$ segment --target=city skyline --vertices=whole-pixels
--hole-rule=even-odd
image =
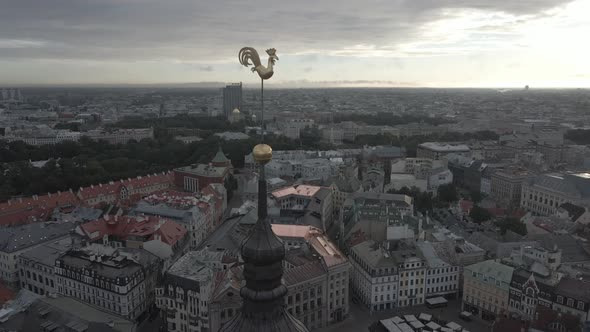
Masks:
[[[590,0],[565,1],[546,0],[513,2],[503,1],[454,1],[372,2],[340,1],[281,3],[262,1],[206,3],[182,0],[167,2],[129,0],[121,1],[108,0],[90,3],[67,0],[47,2],[24,0],[3,6],[0,18],[0,85],[95,84],[159,84],[205,82],[257,81],[255,77],[237,63],[237,53],[241,46],[252,46],[258,49],[275,47],[281,55],[281,70],[274,79],[277,86],[302,86],[456,87],[590,87],[590,68],[584,60],[590,58],[590,47],[578,37],[590,33],[590,24],[584,15],[590,10]]]

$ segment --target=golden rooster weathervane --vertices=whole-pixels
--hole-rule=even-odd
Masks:
[[[263,66],[258,52],[253,47],[243,47],[239,52],[238,57],[241,64],[247,67],[253,64],[252,72],[257,72],[261,80],[261,138],[264,142],[264,112],[263,114],[264,106],[264,80],[268,80],[273,76],[274,72],[273,66],[279,59],[276,53],[276,49],[274,48],[267,49],[266,52],[269,55],[267,67]]]
[[[247,67],[250,65],[253,65],[252,72],[257,72],[261,79],[264,80],[270,79],[274,75],[273,67],[275,63],[279,59],[276,55],[276,49],[272,48],[266,50],[266,53],[269,55],[267,68],[262,65],[260,57],[255,49],[251,47],[243,47],[239,52],[239,60],[241,64]]]

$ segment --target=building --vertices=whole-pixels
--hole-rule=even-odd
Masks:
[[[580,280],[569,278],[562,278],[555,288],[555,294],[553,306],[553,309],[559,312],[570,314],[578,318],[582,322],[586,322],[590,320],[590,283],[586,280]]]
[[[502,207],[516,207],[520,206],[522,186],[528,175],[527,171],[520,169],[506,169],[501,171],[497,171],[491,175],[491,197]]]
[[[486,188],[482,188],[482,180],[484,183],[488,172],[488,165],[480,160],[473,160],[472,158],[456,154],[450,154],[445,157],[448,161],[448,168],[453,174],[453,183],[458,186],[463,187],[472,192],[486,192]]]
[[[69,237],[73,225],[69,223],[36,223],[28,225],[15,227],[5,228],[0,232],[0,278],[9,285],[14,286],[18,285],[20,273],[19,256],[28,251],[45,244]]]
[[[172,181],[172,173],[167,172],[156,174],[149,174],[145,176],[139,176],[133,179],[129,178],[125,180],[113,181],[104,184],[92,185],[89,187],[81,187],[76,194],[77,197],[84,205],[93,207],[108,204],[126,204],[138,201],[142,198],[152,193],[170,188]]]
[[[453,181],[453,173],[449,169],[445,167],[440,168],[432,169],[428,175],[427,180],[428,191],[435,193],[437,193],[440,186],[451,184]]]
[[[283,306],[288,290],[282,282],[284,268],[285,248],[283,241],[274,234],[270,225],[270,219],[267,214],[267,195],[264,165],[272,159],[272,150],[269,145],[259,144],[253,150],[254,159],[260,164],[260,170],[258,208],[258,218],[251,232],[241,246],[241,257],[244,262],[243,276],[246,281],[240,291],[243,302],[241,310],[219,330],[223,332],[238,331],[309,331],[304,325],[291,314]]]
[[[12,103],[17,102],[21,102],[23,101],[23,97],[20,89],[16,88],[3,88],[1,89],[0,90],[0,102],[10,102]]]
[[[417,158],[427,158],[435,160],[439,160],[450,154],[455,154],[462,155],[467,157],[471,156],[471,151],[468,145],[460,144],[453,144],[433,142],[424,142],[426,143],[419,144],[417,148]]]
[[[227,206],[227,195],[223,185],[215,184],[211,184],[199,194],[170,191],[151,195],[145,198],[136,205],[133,209],[134,214],[157,216],[163,217],[174,221],[182,225],[188,231],[190,239],[190,249],[196,249],[206,237],[210,234],[221,224],[223,216]]]
[[[324,327],[343,320],[348,316],[349,306],[349,294],[350,264],[348,260],[320,229],[313,227],[298,225],[281,225],[273,224],[272,229],[275,234],[282,239],[287,250],[285,261],[286,267],[284,277],[288,292],[286,298],[287,310],[301,321],[306,326],[310,329]]]
[[[362,303],[372,311],[392,309],[398,306],[398,290],[399,284],[398,263],[384,248],[374,241],[370,240],[356,245],[352,249],[349,257],[352,265],[351,278],[351,285],[355,295]]]
[[[209,312],[209,301],[215,274],[212,268],[208,266],[201,261],[199,252],[191,251],[178,260],[166,273],[163,283],[160,287],[156,288],[156,304],[161,310],[162,315],[167,327],[167,331],[173,332],[178,331],[210,331]]]
[[[58,293],[62,295],[71,297],[99,308],[110,313],[121,316],[133,321],[145,312],[154,302],[154,291],[161,266],[159,259],[146,251],[138,249],[124,248],[115,249],[98,245],[83,248],[71,250],[57,259],[55,265],[56,284]]]
[[[286,251],[285,255],[283,280],[288,292],[284,299],[286,310],[305,325],[309,329],[321,328],[340,321],[347,317],[349,310],[349,294],[350,264],[346,258],[319,228],[303,225],[272,224],[272,231],[284,242]],[[241,225],[228,232],[223,232],[221,239],[214,234],[203,250],[211,255],[219,255],[214,271],[221,274],[214,286],[209,304],[210,330],[216,330],[229,321],[239,312],[243,302],[240,297],[235,297],[244,281],[242,264],[231,267],[221,261],[236,263],[231,258],[232,253],[239,253],[240,245],[253,227],[249,216],[244,216],[238,219],[248,225]]]
[[[127,144],[128,142],[133,140],[139,142],[144,139],[154,139],[154,128],[139,128],[137,129],[108,129],[110,130],[101,129],[91,130],[80,134],[89,138],[96,141],[104,141],[110,144]]]
[[[47,294],[47,296],[57,294],[57,286],[54,270],[56,260],[62,255],[72,248],[71,238],[64,238],[64,239],[49,243],[39,246],[21,254],[18,260],[20,272],[20,288],[25,289],[42,296]]]
[[[412,215],[414,209],[412,197],[404,195],[367,192],[356,192],[349,195],[342,205],[339,217],[340,229],[341,236],[348,234],[353,227],[362,220],[372,220],[380,222],[386,225],[389,220],[397,220],[400,213],[407,215]]]
[[[419,250],[412,244],[405,241],[386,241],[379,244],[372,240],[368,240],[352,247],[350,256],[353,267],[351,278],[353,288],[360,301],[372,311],[392,309],[396,307],[403,307],[423,304],[425,297],[426,264]]]
[[[14,226],[36,222],[47,221],[54,209],[67,208],[74,205],[78,205],[78,199],[72,190],[63,192],[51,193],[44,195],[34,195],[30,197],[13,199],[0,203],[0,225],[5,226]]]
[[[426,262],[427,270],[425,280],[425,297],[428,298],[442,296],[452,298],[454,298],[458,292],[460,287],[461,273],[460,266],[452,265],[440,258],[431,242],[425,241],[421,241],[416,243],[421,252]]]
[[[481,248],[474,244],[469,242],[464,238],[453,233],[448,230],[443,228],[444,229],[434,229],[427,237],[427,239],[432,245],[436,251],[437,255],[446,262],[450,263],[451,265],[463,267],[484,261],[486,252]],[[461,274],[459,278],[463,278]],[[462,286],[462,282],[458,285]]]
[[[552,308],[555,295],[555,289],[556,285],[559,281],[559,276],[548,270],[540,270],[534,269],[538,272],[533,272],[526,269],[519,268],[514,270],[510,286],[509,307],[509,312],[519,315],[523,320],[534,320],[538,305],[548,308]]]
[[[105,215],[104,217],[96,220],[85,223],[76,227],[76,233],[86,241],[91,242],[96,242],[116,248],[120,247],[141,248],[146,250],[154,254],[164,260],[174,261],[188,251],[190,240],[190,236],[184,226],[171,220],[150,216],[113,216]]]
[[[226,179],[229,177],[231,168],[226,166],[216,166],[212,164],[195,164],[188,166],[177,168],[173,170],[174,178],[174,183],[177,187],[189,192],[199,192],[209,185],[215,183],[224,184]]]
[[[231,124],[240,122],[242,118],[240,117],[242,116],[240,111],[238,108],[234,108],[229,117],[229,120]]]
[[[493,260],[489,260],[464,267],[463,280],[464,280],[463,291],[463,310],[469,311],[485,320],[493,320],[500,315],[508,313],[510,286],[514,269],[513,268]]]
[[[287,187],[273,191],[271,196],[276,202],[278,207],[284,211],[301,211],[305,213],[303,218],[302,223],[318,227],[324,231],[327,231],[333,223],[333,219],[332,192],[330,188],[324,187],[304,185],[295,185],[297,186]]]
[[[521,207],[529,211],[542,215],[554,215],[563,203],[570,203],[582,206],[588,206],[590,203],[590,173],[579,173],[575,174],[546,174],[530,177],[522,184]]]
[[[223,114],[226,119],[229,119],[231,115],[233,110],[237,108],[237,109],[242,110],[243,103],[242,100],[242,82],[238,83],[233,83],[228,85],[222,89],[223,97]]]
[[[396,243],[389,240],[389,249],[392,255],[394,255],[399,263],[398,265],[399,281],[398,306],[402,307],[409,306],[420,305],[424,304],[425,297],[426,275],[427,267],[424,258],[419,250],[413,245],[408,245],[401,241]]]
[[[74,331],[97,332],[134,332],[138,331],[137,324],[133,321],[112,313],[108,313],[93,306],[80,301],[74,298],[61,296],[55,297],[42,297],[30,299],[23,297],[23,301],[7,309],[12,311],[8,317],[3,317],[2,325],[2,329],[8,331]]]

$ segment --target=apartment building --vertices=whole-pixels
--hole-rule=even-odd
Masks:
[[[509,302],[510,286],[514,268],[493,260],[489,260],[464,267],[463,278],[464,282],[463,289],[463,310],[471,312],[485,320],[494,320],[497,316],[507,313],[509,308]]]
[[[542,215],[552,215],[556,213],[561,205],[565,203],[570,203],[582,206],[588,206],[590,203],[590,173],[578,173],[576,174],[544,174],[530,177],[523,183],[521,197],[521,207],[529,211]]]

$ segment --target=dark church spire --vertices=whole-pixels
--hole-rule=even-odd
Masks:
[[[287,293],[287,287],[282,284],[283,266],[283,260],[285,256],[285,249],[282,241],[273,233],[267,213],[267,191],[264,167],[272,158],[272,148],[264,143],[254,146],[253,157],[260,167],[260,173],[258,187],[258,219],[250,234],[242,245],[241,253],[244,264],[244,278],[246,282],[240,293],[243,300],[242,311],[230,321],[222,327],[221,331],[259,332],[282,331],[308,331],[305,326],[285,310],[284,297]]]

